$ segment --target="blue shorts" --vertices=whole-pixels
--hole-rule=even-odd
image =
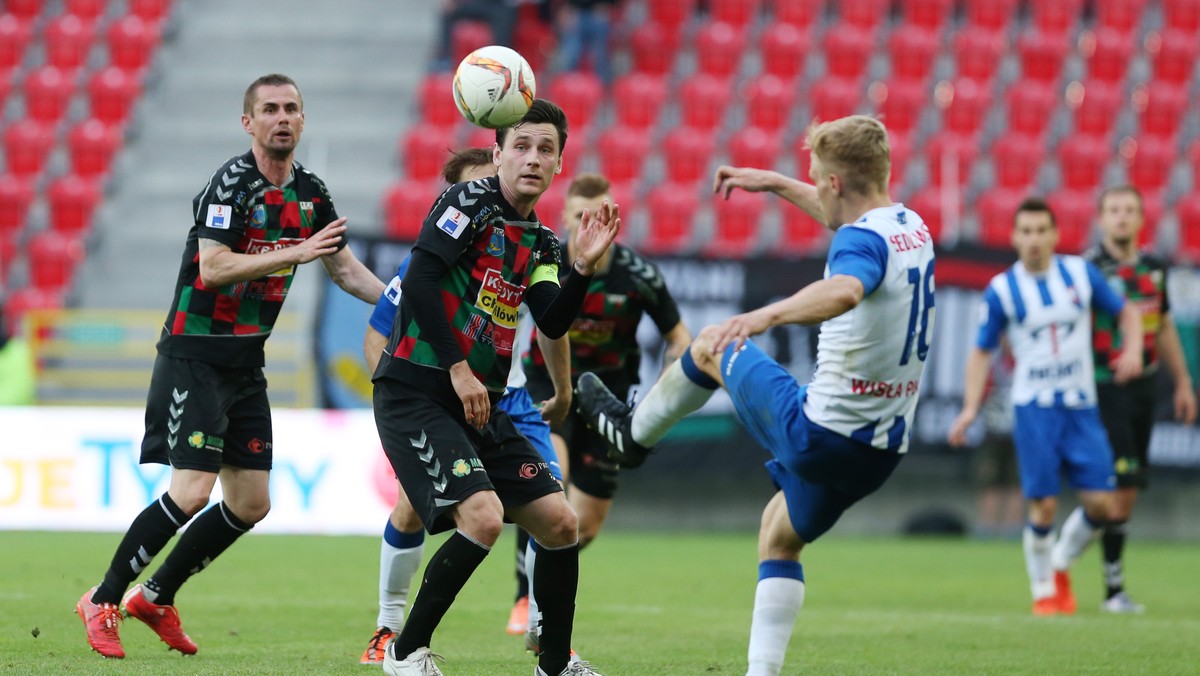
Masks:
[[[518,431],[532,443],[550,467],[551,474],[559,481],[563,480],[561,467],[554,447],[551,441],[549,424],[541,418],[541,414],[525,388],[508,388],[496,406],[508,414]]]
[[[799,386],[789,373],[752,343],[737,352],[728,347],[721,359],[722,375],[740,420],[753,437],[776,458],[765,464],[777,488],[783,490],[793,528],[804,542],[811,542],[832,527],[847,508],[883,485],[900,461],[901,455],[867,445],[827,429],[809,420],[802,409],[807,388]]]
[[[1077,490],[1113,490],[1116,485],[1112,450],[1097,408],[1069,408],[1059,405],[1048,407],[1029,404],[1015,406],[1013,437],[1023,491],[1026,498],[1033,499],[1059,495],[1060,487],[1060,471],[1065,468],[1069,484]]]

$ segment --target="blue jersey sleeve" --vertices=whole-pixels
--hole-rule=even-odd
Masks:
[[[858,278],[864,286],[864,296],[873,292],[882,282],[886,268],[888,253],[886,244],[882,236],[875,232],[858,227],[844,226],[838,230],[833,239],[828,257],[829,275],[848,275]]]
[[[1093,309],[1101,310],[1115,316],[1119,314],[1124,306],[1125,300],[1110,287],[1102,272],[1091,261],[1086,261],[1085,264],[1089,281],[1092,291],[1091,305]]]
[[[1007,316],[996,293],[990,285],[984,293],[980,308],[979,329],[976,341],[976,346],[981,349],[990,351],[996,349],[999,345],[1001,335],[1007,324]]]
[[[390,335],[396,312],[400,302],[400,293],[401,281],[409,265],[410,257],[406,257],[399,266],[396,274],[387,285],[383,293],[378,300],[369,320],[369,326],[385,336]]]

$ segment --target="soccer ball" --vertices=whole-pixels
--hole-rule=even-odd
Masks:
[[[517,52],[507,47],[494,45],[477,49],[462,60],[458,67],[453,80],[453,96],[458,109],[469,122],[482,127],[495,129],[516,123],[526,114],[535,99],[535,76],[527,61]]]

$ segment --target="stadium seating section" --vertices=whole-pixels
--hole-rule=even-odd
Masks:
[[[6,315],[11,321],[28,309],[57,307],[63,303],[87,250],[86,245],[94,215],[112,178],[113,162],[124,144],[126,127],[145,80],[170,11],[170,0],[60,0],[10,0],[0,4],[0,103],[4,103],[0,135],[3,163],[0,173],[0,291],[6,299]]]

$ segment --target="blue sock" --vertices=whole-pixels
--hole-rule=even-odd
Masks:
[[[1053,529],[1053,525],[1043,526],[1039,526],[1031,522],[1027,525],[1036,536],[1043,537],[1049,535]]]
[[[389,545],[398,549],[410,549],[423,543],[425,535],[423,530],[419,530],[414,533],[405,533],[395,528],[389,519],[386,523],[383,536],[384,541]]]
[[[760,562],[758,579],[761,580],[774,577],[794,579],[804,582],[803,567],[798,561],[782,560],[766,560]]]
[[[685,350],[679,361],[684,374],[693,383],[700,387],[711,390],[715,390],[719,388],[719,384],[714,380],[703,372],[696,364],[690,354],[690,348]]]

